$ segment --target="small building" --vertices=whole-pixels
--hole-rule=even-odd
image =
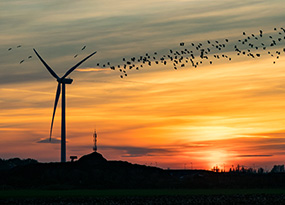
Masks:
[[[71,162],[74,162],[75,159],[77,159],[77,156],[70,156]]]

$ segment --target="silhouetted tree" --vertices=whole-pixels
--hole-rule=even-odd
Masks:
[[[274,165],[274,166],[271,171],[273,173],[280,173],[284,172],[284,165]]]
[[[258,170],[259,175],[260,174],[263,174],[264,173],[264,169],[260,167]]]

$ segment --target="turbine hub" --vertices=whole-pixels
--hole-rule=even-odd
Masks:
[[[61,83],[68,84],[72,84],[73,80],[74,79],[67,78],[63,78],[65,79],[58,79],[57,81]]]

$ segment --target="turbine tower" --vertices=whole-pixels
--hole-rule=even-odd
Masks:
[[[60,78],[51,68],[41,57],[35,49],[33,49],[36,54],[40,60],[44,65],[51,75],[56,79],[58,83],[55,100],[52,118],[50,132],[50,140],[51,142],[52,131],[54,120],[56,109],[61,92],[61,88],[62,90],[62,105],[61,110],[62,108],[61,115],[62,113],[61,120],[61,162],[66,162],[66,115],[65,111],[66,105],[66,96],[65,85],[68,84],[72,84],[73,80],[69,78],[65,78],[72,72],[85,61],[96,53],[96,51],[91,54],[82,60],[72,67]]]

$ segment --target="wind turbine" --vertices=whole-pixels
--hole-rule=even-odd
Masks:
[[[66,106],[66,96],[65,85],[68,84],[72,84],[73,80],[74,79],[66,78],[66,77],[85,61],[96,53],[96,51],[91,54],[82,60],[72,67],[60,78],[51,68],[41,57],[35,49],[33,49],[36,54],[40,60],[44,65],[52,76],[56,79],[58,83],[55,100],[52,118],[50,132],[50,140],[51,142],[52,131],[54,120],[56,109],[61,92],[61,87],[62,89],[62,103],[61,110],[62,108],[61,115],[62,113],[61,120],[61,162],[66,162],[66,114],[65,110]]]

